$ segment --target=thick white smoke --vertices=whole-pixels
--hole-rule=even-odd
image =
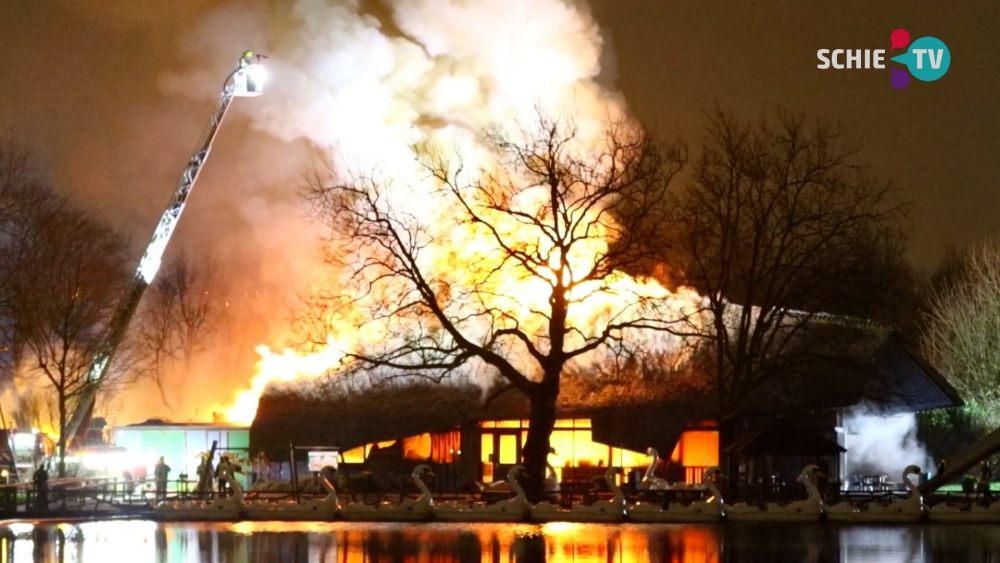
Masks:
[[[601,61],[610,61],[599,29],[585,4],[572,0],[390,0],[377,4],[357,1],[300,0],[275,8],[251,2],[222,8],[206,15],[183,40],[180,51],[188,66],[162,76],[159,84],[165,93],[203,99],[215,98],[220,78],[233,68],[235,56],[248,47],[268,55],[266,95],[233,106],[256,129],[283,143],[308,142],[335,166],[391,178],[399,185],[419,185],[412,146],[420,142],[447,151],[457,150],[470,167],[480,154],[479,138],[485,126],[532,126],[539,115],[571,116],[584,138],[626,113],[621,95],[607,87],[607,76],[601,76]],[[299,249],[317,244],[315,233],[306,221],[281,221],[282,242]],[[259,240],[274,240],[275,217],[268,217],[260,199],[255,205],[243,204],[243,214],[262,230]],[[323,269],[317,251],[314,263],[284,274],[306,294],[311,280],[318,280]],[[425,215],[417,207],[428,204],[426,198],[407,198],[407,209]]]
[[[887,475],[891,480],[898,481],[904,468],[909,465],[919,465],[924,472],[935,472],[933,461],[917,437],[916,417],[912,414],[904,414],[886,417],[856,412],[845,416],[847,475]]]
[[[209,98],[217,94],[214,77],[222,75],[248,41],[267,42],[269,83],[266,96],[243,105],[255,127],[285,141],[305,139],[336,154],[336,159],[354,166],[377,166],[396,176],[413,165],[412,143],[433,139],[443,144],[463,144],[489,124],[532,123],[538,105],[550,113],[571,111],[581,127],[598,124],[625,111],[620,96],[598,83],[604,44],[598,28],[585,5],[559,0],[479,0],[472,2],[449,0],[395,0],[378,7],[388,13],[367,13],[360,1],[296,0],[289,11],[251,14],[229,7],[210,15],[186,42],[189,53],[204,60],[206,48],[213,52],[214,69],[203,68],[165,75],[160,84],[167,93]]]

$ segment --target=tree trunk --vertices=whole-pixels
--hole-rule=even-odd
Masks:
[[[523,449],[524,465],[527,473],[524,488],[529,501],[533,503],[541,502],[545,497],[544,486],[548,456],[550,451],[550,437],[556,420],[556,403],[558,395],[558,386],[544,385],[535,390],[529,397],[531,409],[527,440]]]
[[[739,472],[738,467],[734,462],[734,456],[729,454],[725,451],[729,446],[735,442],[735,438],[737,427],[736,421],[733,417],[720,416],[718,421],[719,435],[719,454],[718,452],[719,465],[725,475],[723,492],[726,496],[727,503],[736,495],[739,488]]]
[[[60,392],[58,397],[59,407],[59,430],[58,453],[58,465],[57,472],[59,478],[66,478],[65,462],[66,446],[67,414],[65,393]]]

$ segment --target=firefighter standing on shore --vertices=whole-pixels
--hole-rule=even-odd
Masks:
[[[166,496],[166,492],[169,473],[171,469],[165,462],[164,456],[161,456],[158,461],[155,467],[154,472],[156,496],[156,500],[163,500]]]

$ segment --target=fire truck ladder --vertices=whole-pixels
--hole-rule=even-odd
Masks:
[[[86,386],[65,429],[65,444],[70,444],[83,421],[88,418],[92,412],[94,400],[118,347],[122,341],[147,287],[152,283],[159,268],[166,248],[181,216],[188,198],[210,153],[213,142],[232,102],[235,97],[256,97],[263,93],[264,72],[260,56],[246,50],[241,58],[238,67],[225,80],[221,94],[193,154],[185,168],[171,200],[163,214],[139,263],[127,290],[110,321],[104,339],[90,363]]]

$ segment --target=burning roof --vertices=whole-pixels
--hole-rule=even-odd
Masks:
[[[377,386],[355,389],[341,384],[318,393],[316,385],[287,384],[263,394],[251,430],[251,448],[277,458],[284,458],[290,441],[297,446],[336,446],[342,449],[424,433],[450,430],[463,423],[493,419],[528,419],[528,399],[516,389],[500,393],[487,402],[489,395],[476,385],[453,386],[416,379],[396,380]],[[747,398],[744,415],[797,413],[867,404],[885,413],[911,412],[962,404],[957,392],[935,369],[907,348],[897,333],[830,325],[819,333],[829,343],[832,334],[853,342],[854,354],[818,360],[799,375],[769,382]],[[680,372],[645,370],[633,366],[633,371],[616,374],[567,374],[557,411],[560,417],[591,417],[594,440],[638,451],[650,446],[669,452],[684,428],[693,423],[716,417],[718,400],[707,377],[692,369]]]

